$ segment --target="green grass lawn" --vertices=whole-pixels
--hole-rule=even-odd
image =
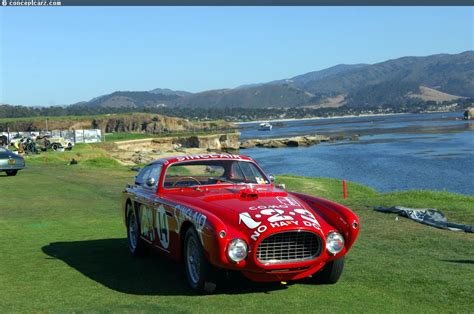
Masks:
[[[120,210],[120,195],[125,183],[131,181],[135,173],[116,165],[107,164],[107,157],[96,151],[95,164],[80,163],[76,166],[67,166],[64,161],[71,156],[61,155],[52,162],[44,162],[46,155],[27,162],[29,166],[15,177],[0,176],[0,311],[5,312],[152,312],[295,312],[472,312],[474,289],[474,235],[437,229],[402,218],[395,220],[396,215],[374,212],[371,207],[399,205],[437,208],[443,210],[452,221],[474,224],[474,197],[424,191],[382,194],[353,182],[348,184],[349,199],[341,200],[341,181],[331,179],[279,176],[278,180],[287,184],[287,188],[325,197],[344,203],[354,209],[361,219],[361,234],[347,257],[343,276],[335,286],[314,285],[306,280],[287,284],[256,284],[238,277],[230,279],[218,294],[207,296],[195,296],[187,286],[182,265],[170,262],[156,254],[142,259],[131,258],[126,247],[125,230]],[[87,154],[88,145],[75,153]]]

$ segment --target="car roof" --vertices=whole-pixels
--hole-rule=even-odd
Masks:
[[[230,160],[253,161],[253,159],[247,156],[243,155],[224,153],[216,153],[212,154],[197,154],[191,155],[173,156],[167,157],[153,161],[149,164],[169,164],[187,161],[200,160]]]

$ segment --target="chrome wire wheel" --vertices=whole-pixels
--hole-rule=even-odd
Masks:
[[[128,235],[130,247],[130,248],[133,253],[136,249],[138,244],[138,225],[135,213],[134,214],[133,209],[130,213],[129,218]]]
[[[195,241],[196,240],[192,237],[188,239],[186,253],[187,251],[187,257],[186,255],[187,263],[188,273],[192,282],[194,285],[198,285],[198,284],[200,280],[200,258],[199,249]]]

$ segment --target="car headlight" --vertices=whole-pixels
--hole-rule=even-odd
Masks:
[[[340,233],[336,232],[331,232],[327,235],[326,242],[326,248],[331,254],[335,255],[342,251],[344,247],[344,239],[342,235]]]
[[[230,259],[235,262],[239,262],[243,260],[247,257],[248,249],[247,245],[245,241],[241,239],[234,239],[229,243],[227,254]]]

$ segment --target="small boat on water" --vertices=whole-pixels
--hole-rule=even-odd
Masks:
[[[267,121],[265,122],[260,123],[259,128],[260,131],[270,131],[272,129],[272,125]]]

